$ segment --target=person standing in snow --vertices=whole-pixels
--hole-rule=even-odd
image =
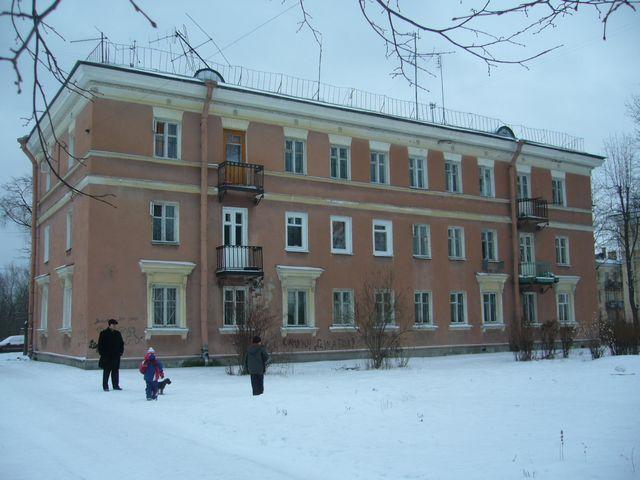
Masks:
[[[254,336],[252,342],[252,343],[248,348],[245,358],[245,365],[246,371],[250,374],[253,393],[253,395],[261,395],[264,391],[264,376],[269,356],[265,348],[261,343],[261,338],[258,336]]]
[[[108,327],[100,332],[97,349],[100,356],[99,363],[99,367],[103,369],[103,391],[109,391],[108,380],[110,375],[113,390],[122,390],[119,385],[119,374],[120,358],[123,354],[124,350],[124,343],[121,333],[114,327],[119,323],[114,318],[108,320]]]
[[[154,349],[150,346],[140,366],[140,371],[144,376],[146,387],[145,391],[147,400],[157,400],[158,392],[158,380],[164,377],[163,367],[161,362],[156,358]]]

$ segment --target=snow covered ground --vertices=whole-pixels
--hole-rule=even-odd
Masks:
[[[101,391],[101,372],[26,360],[19,354],[0,354],[0,478],[5,480],[30,479],[132,479],[136,480],[193,479],[341,479],[640,479],[640,356],[606,357],[592,362],[587,351],[577,351],[571,359],[516,363],[508,353],[412,359],[407,368],[377,371],[351,370],[356,361],[274,365],[265,379],[265,395],[253,398],[248,377],[228,376],[222,368],[167,369],[172,382],[157,402],[145,401],[143,377],[135,370],[121,371],[122,391]]]

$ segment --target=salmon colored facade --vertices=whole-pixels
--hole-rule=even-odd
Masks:
[[[206,126],[200,129],[207,89],[205,82],[79,62],[71,76],[96,96],[92,102],[63,90],[50,107],[60,145],[51,152],[55,168],[69,185],[95,198],[71,193],[43,164],[38,174],[33,350],[36,358],[92,367],[98,363],[95,343],[108,318],[117,318],[125,341],[125,360],[137,361],[151,345],[169,362],[202,357],[222,358],[233,353],[230,334],[243,314],[244,302],[258,293],[278,319],[271,348],[311,359],[363,354],[351,315],[364,281],[378,271],[393,270],[395,293],[402,292],[409,330],[403,342],[417,354],[505,349],[508,324],[523,317],[535,324],[554,319],[576,324],[591,319],[598,311],[591,213],[590,171],[602,162],[602,157],[525,142],[518,149],[515,139],[400,119],[236,88],[222,82],[213,85]],[[32,134],[27,145],[39,162],[43,158],[36,135]],[[530,199],[547,200],[542,218],[530,209],[539,204]],[[205,243],[201,242],[201,208],[206,207]],[[201,274],[203,252],[208,260],[206,280]],[[207,193],[201,192],[202,172],[206,172]],[[206,312],[201,312],[201,292],[206,292]],[[205,142],[207,166],[203,170],[201,158]]]

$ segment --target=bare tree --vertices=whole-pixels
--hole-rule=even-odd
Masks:
[[[14,335],[19,334],[24,326],[27,319],[28,295],[29,273],[27,268],[15,264],[11,264],[0,269],[0,339],[10,335]]]
[[[632,136],[625,134],[611,137],[605,143],[605,151],[607,158],[594,182],[594,222],[597,226],[597,232],[600,237],[600,241],[614,245],[622,251],[626,268],[629,300],[634,325],[638,328],[638,300],[636,296],[634,287],[636,283],[638,272],[634,270],[633,259],[634,255],[640,248],[640,154],[637,143]]]
[[[18,177],[14,177],[0,187],[3,191],[0,194],[0,225],[5,225],[12,222],[25,231],[25,233],[29,231],[31,227],[31,215],[32,215],[30,198],[32,193],[32,179],[30,175]]]
[[[361,289],[355,303],[355,312],[357,332],[360,338],[368,352],[372,368],[379,369],[402,349],[401,338],[407,332],[409,327],[403,292],[398,289],[392,269],[385,269],[368,276]]]

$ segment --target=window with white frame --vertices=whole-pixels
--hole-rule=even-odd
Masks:
[[[461,163],[458,161],[445,159],[445,187],[447,192],[458,193],[462,193],[461,177],[460,173]]]
[[[556,261],[557,265],[569,265],[570,262],[569,257],[569,248],[568,237],[560,236],[555,237]]]
[[[172,159],[179,159],[179,133],[180,127],[179,123],[161,119],[154,119],[154,153],[156,157]]]
[[[497,231],[495,230],[487,229],[483,229],[481,233],[482,253],[482,259],[489,261],[498,261],[498,254]]]
[[[40,323],[39,330],[46,333],[48,326],[48,310],[49,284],[50,278],[48,274],[44,274],[37,277],[35,279],[36,284],[40,287]]]
[[[483,323],[488,324],[493,324],[498,323],[497,306],[497,294],[494,292],[483,292],[482,295],[482,309]]]
[[[388,173],[388,169],[387,154],[382,152],[371,152],[370,159],[370,166],[371,182],[381,184],[389,184]]]
[[[307,214],[299,212],[286,212],[286,244],[285,249],[288,251],[297,251],[304,252],[308,251],[307,227]]]
[[[60,330],[68,333],[71,329],[72,319],[72,285],[74,265],[65,265],[56,269],[56,272],[62,282],[63,286],[62,327]]]
[[[393,245],[392,222],[383,220],[373,220],[373,252],[374,256],[393,256]]]
[[[465,300],[465,296],[464,292],[450,292],[450,318],[451,324],[455,325],[466,324]]]
[[[281,283],[282,293],[282,333],[314,333],[318,330],[315,326],[315,287],[317,278],[322,274],[323,269],[311,267],[277,265],[276,270]]]
[[[571,302],[570,293],[561,292],[556,294],[557,302],[557,310],[558,322],[561,324],[573,323],[572,309]]]
[[[333,325],[341,326],[350,325],[354,325],[354,299],[353,290],[345,289],[337,289],[333,291]]]
[[[43,261],[45,264],[49,262],[50,252],[50,225],[48,225],[44,227],[43,243]]]
[[[51,169],[46,159],[43,159],[40,163],[40,172],[44,174],[44,182],[45,192],[49,191],[51,187]]]
[[[67,251],[71,250],[72,246],[73,226],[73,210],[67,210],[66,219],[66,249]]]
[[[425,291],[414,291],[414,320],[416,325],[433,325],[432,314],[431,292]]]
[[[538,324],[537,315],[536,294],[533,292],[525,292],[522,297],[523,306],[524,322],[530,324]]]
[[[559,324],[572,324],[576,322],[575,313],[575,293],[577,285],[581,277],[573,276],[556,275],[558,281],[554,286],[556,297],[557,317]]]
[[[430,229],[429,225],[423,224],[413,224],[413,255],[419,257],[431,258],[430,241]]]
[[[509,276],[507,274],[493,273],[476,273],[476,279],[479,284],[483,330],[491,329],[504,328],[503,299],[504,286]]]
[[[448,254],[450,259],[465,259],[464,236],[464,229],[461,227],[448,227]]]
[[[299,174],[305,174],[305,141],[297,139],[286,138],[285,141],[285,171],[287,172]]]
[[[494,177],[493,168],[486,166],[479,166],[479,179],[480,195],[486,197],[495,197],[494,186]]]
[[[426,160],[423,158],[412,156],[409,159],[409,171],[410,187],[413,188],[424,189],[428,188],[427,183],[427,177]]]
[[[349,147],[335,145],[331,145],[330,150],[330,172],[331,178],[347,180],[350,178],[350,151]]]
[[[152,225],[152,241],[159,243],[170,243],[174,244],[179,242],[179,205],[176,203],[155,201],[151,203]]]
[[[223,292],[223,316],[224,326],[234,326],[243,325],[246,319],[246,315],[248,295],[248,287],[224,287]]]
[[[565,181],[563,178],[552,178],[552,204],[560,206],[566,206],[566,202]]]
[[[308,326],[307,303],[307,290],[289,289],[287,291],[287,326]]]
[[[331,228],[331,252],[341,254],[352,254],[352,221],[351,217],[337,216],[330,216]]]
[[[172,327],[177,325],[178,297],[178,291],[177,287],[173,286],[153,285],[152,289],[153,307],[153,327]]]
[[[68,135],[68,144],[67,149],[68,157],[67,168],[68,170],[72,169],[75,163],[75,158],[74,160],[75,152],[75,132],[70,131]]]
[[[390,325],[395,323],[395,314],[394,295],[392,290],[388,289],[379,289],[374,292],[375,312],[377,325],[381,324]]]

